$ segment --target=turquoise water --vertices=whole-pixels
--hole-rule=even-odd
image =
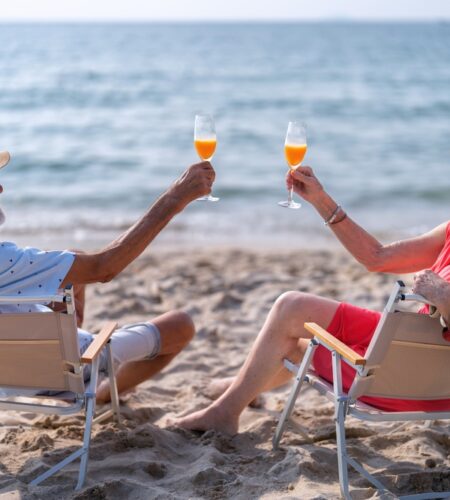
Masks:
[[[201,110],[215,115],[219,144],[214,163],[218,179],[213,192],[222,198],[218,204],[194,204],[171,225],[162,241],[211,242],[293,241],[309,245],[327,235],[313,209],[305,204],[299,212],[280,209],[275,202],[285,198],[283,144],[288,119],[299,119],[307,122],[309,147],[306,163],[311,164],[330,193],[358,220],[381,237],[418,232],[450,217],[450,24],[323,24],[225,24],[35,25],[0,25],[0,149],[9,149],[14,160],[0,175],[5,191],[0,200],[8,219],[2,237],[37,241],[52,237],[86,246],[117,234],[137,217],[195,158],[192,142],[194,114]]]

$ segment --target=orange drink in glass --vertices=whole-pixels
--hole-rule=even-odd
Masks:
[[[197,153],[201,160],[206,161],[210,161],[215,153],[217,142],[214,120],[211,115],[205,114],[200,114],[195,116],[194,135],[194,145]],[[197,199],[197,201],[204,201],[215,202],[220,199],[210,194]]]
[[[213,157],[216,147],[217,143],[217,139],[198,139],[194,141],[195,148],[199,157],[203,160],[209,161]]]
[[[307,152],[306,129],[306,125],[299,122],[289,122],[284,146],[285,158],[291,171],[293,171],[299,166],[300,166]],[[293,201],[293,187],[288,192],[288,200],[277,203],[282,207],[294,209],[300,209],[301,204]]]
[[[293,170],[302,163],[307,150],[307,145],[305,144],[299,145],[285,144],[285,157],[289,167]]]

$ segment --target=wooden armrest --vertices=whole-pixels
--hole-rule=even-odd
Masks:
[[[82,356],[81,358],[81,362],[91,364],[94,358],[97,357],[101,350],[108,341],[113,333],[117,327],[117,322],[108,322],[97,335],[95,335],[93,342],[89,346]]]
[[[359,365],[364,366],[366,362],[365,358],[357,353],[352,349],[342,342],[336,338],[324,329],[315,323],[305,323],[304,326],[315,337],[338,353],[354,365]]]

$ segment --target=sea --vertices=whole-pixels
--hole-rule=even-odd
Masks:
[[[305,202],[299,211],[278,207],[277,202],[286,199],[283,146],[288,120],[306,122],[308,149],[304,164],[310,165],[329,194],[362,226],[384,242],[421,233],[450,218],[450,24],[445,22],[407,23],[328,22],[316,23],[252,23],[0,24],[0,150],[9,150],[13,160],[0,174],[0,183],[4,188],[0,203],[8,218],[0,230],[0,238],[40,247],[96,248],[121,235],[197,159],[193,145],[194,114],[204,112],[214,115],[219,146],[212,162],[218,176],[212,192],[221,199],[218,203],[194,202],[168,225],[156,244],[188,248],[221,246],[280,247],[291,249],[320,248],[334,245],[334,238],[312,206]]]

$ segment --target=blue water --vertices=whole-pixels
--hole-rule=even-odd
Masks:
[[[7,149],[14,155],[11,165],[0,174],[5,190],[0,202],[8,216],[2,237],[38,242],[57,237],[65,244],[92,245],[124,230],[196,157],[192,146],[194,114],[203,110],[215,115],[219,143],[214,162],[218,178],[213,192],[222,198],[218,204],[195,203],[173,222],[162,241],[211,242],[291,241],[307,244],[325,237],[326,231],[313,209],[305,204],[300,211],[288,211],[275,204],[285,198],[283,144],[288,120],[297,119],[307,122],[309,147],[306,162],[312,166],[327,189],[353,217],[382,238],[415,233],[450,217],[450,24],[364,24],[324,23],[320,24],[252,24],[0,25],[0,149]]]

